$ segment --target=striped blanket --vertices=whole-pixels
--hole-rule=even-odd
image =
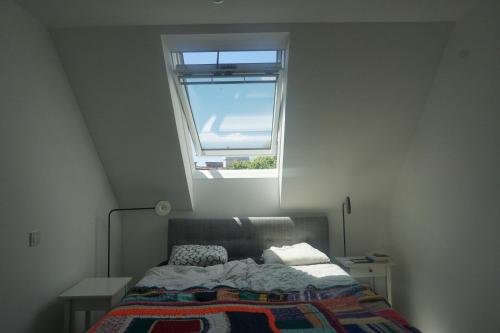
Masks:
[[[91,333],[165,333],[224,332],[283,332],[287,333],[300,332],[316,333],[321,332],[383,333],[418,332],[418,330],[409,326],[405,319],[389,307],[385,300],[366,287],[358,284],[347,286],[338,286],[325,289],[309,289],[302,292],[259,292],[222,287],[212,289],[194,288],[182,291],[174,291],[161,288],[152,288],[138,287],[131,289],[121,304],[109,312],[90,329]]]

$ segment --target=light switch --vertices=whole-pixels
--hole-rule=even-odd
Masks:
[[[40,243],[40,231],[33,231],[29,233],[29,247],[35,247],[39,245]]]

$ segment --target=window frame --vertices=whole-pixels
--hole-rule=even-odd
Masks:
[[[284,95],[286,72],[285,60],[287,51],[283,49],[263,50],[248,50],[242,49],[236,51],[277,51],[277,63],[266,63],[216,64],[202,65],[198,64],[184,65],[182,57],[182,51],[176,51],[170,52],[170,56],[175,87],[179,98],[183,114],[195,149],[195,153],[199,156],[275,156],[278,152],[280,126],[284,103]],[[191,107],[187,90],[186,85],[181,82],[181,77],[195,73],[207,73],[209,77],[213,77],[214,72],[227,74],[230,73],[235,76],[248,76],[252,75],[267,76],[276,76],[274,103],[270,148],[262,149],[203,149],[201,143]],[[234,49],[230,50],[220,49],[215,52],[234,51]],[[208,52],[210,51],[196,50],[195,52]],[[193,52],[194,51],[190,50],[186,52]],[[234,83],[229,80],[228,83]],[[239,84],[245,84],[243,81]]]

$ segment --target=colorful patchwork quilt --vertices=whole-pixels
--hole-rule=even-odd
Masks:
[[[412,327],[380,297],[365,286],[354,284],[349,286],[336,286],[325,289],[311,288],[301,292],[259,292],[222,287],[210,289],[202,288],[194,288],[182,291],[167,290],[162,288],[138,287],[131,289],[121,304],[108,313],[90,329],[90,333],[173,333],[224,332],[277,332],[292,333],[296,332],[317,333],[321,332],[380,333],[420,332]]]

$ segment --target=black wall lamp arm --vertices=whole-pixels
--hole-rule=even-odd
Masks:
[[[347,211],[347,214],[351,214],[352,209],[350,197],[348,195],[345,200],[342,204],[342,211],[343,231],[343,256],[345,257],[347,256],[346,245],[346,237],[345,218],[345,214]]]

